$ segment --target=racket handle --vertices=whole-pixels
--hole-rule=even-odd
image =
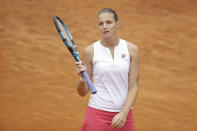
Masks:
[[[95,94],[97,92],[95,88],[92,84],[90,79],[87,73],[88,72],[83,71],[82,74],[84,77],[86,81],[86,82],[88,85],[90,89],[92,94]]]

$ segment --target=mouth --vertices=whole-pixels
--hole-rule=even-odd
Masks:
[[[105,31],[102,33],[106,34],[110,32],[109,31]]]

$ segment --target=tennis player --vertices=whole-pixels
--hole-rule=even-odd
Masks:
[[[109,8],[104,8],[99,12],[97,16],[98,22],[98,27],[102,35],[102,39],[85,48],[83,58],[83,62],[76,62],[76,72],[80,75],[80,79],[77,88],[78,93],[80,96],[84,96],[90,91],[83,77],[79,72],[87,71],[89,75],[93,80],[93,84],[97,90],[97,94],[91,94],[85,117],[83,123],[81,131],[134,131],[133,106],[137,96],[138,92],[138,77],[139,51],[138,47],[134,44],[122,39],[118,37],[118,32],[119,24],[118,17],[115,11]]]

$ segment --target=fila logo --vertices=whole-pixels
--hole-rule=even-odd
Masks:
[[[121,58],[124,59],[126,58],[126,54],[121,54]]]

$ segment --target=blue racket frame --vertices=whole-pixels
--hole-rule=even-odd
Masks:
[[[79,53],[78,53],[76,45],[68,29],[64,23],[59,17],[55,16],[54,16],[53,20],[57,30],[61,38],[68,49],[73,57],[74,57],[75,61],[80,62]],[[97,91],[94,86],[93,86],[91,81],[86,71],[83,71],[81,72],[85,79],[87,84],[90,89],[92,94],[95,94]],[[70,41],[71,41],[72,45],[73,46],[71,46],[66,38],[63,34],[57,22],[57,20],[60,21],[64,28],[68,36]]]

